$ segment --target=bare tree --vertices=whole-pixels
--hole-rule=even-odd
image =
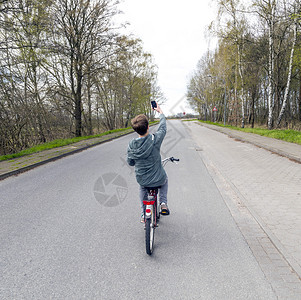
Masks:
[[[103,61],[103,56],[106,56],[108,48],[114,35],[110,33],[111,29],[110,23],[112,18],[117,12],[115,8],[116,3],[110,3],[110,1],[104,0],[98,1],[94,0],[57,0],[53,14],[53,21],[56,25],[57,41],[55,46],[65,57],[68,63],[67,65],[69,72],[70,87],[72,98],[74,105],[75,131],[75,136],[81,136],[82,132],[82,94],[84,81],[86,77],[91,71],[92,68],[91,59],[97,68],[100,68],[99,64]]]

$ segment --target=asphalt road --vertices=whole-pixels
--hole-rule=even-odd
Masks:
[[[166,168],[169,178],[169,191],[168,196],[171,215],[162,217],[155,238],[155,250],[151,257],[145,253],[143,225],[140,224],[140,212],[138,196],[138,189],[133,170],[125,164],[127,143],[136,135],[130,135],[48,164],[0,182],[0,299],[210,299],[277,299],[240,232],[187,132],[180,121],[169,121],[167,136],[162,147],[162,157],[173,156],[180,158],[180,164],[168,164]]]

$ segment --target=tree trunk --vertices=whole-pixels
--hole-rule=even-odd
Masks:
[[[301,71],[300,69],[299,74],[300,77],[299,82],[299,121],[301,121]]]
[[[240,45],[237,46],[238,50],[238,69],[241,80],[242,89],[241,92],[242,97],[241,102],[241,107],[242,117],[241,128],[244,128],[245,126],[245,104],[244,82],[242,66],[241,61],[241,54]]]
[[[284,98],[281,110],[279,115],[278,118],[276,126],[279,127],[280,123],[286,108],[289,90],[290,86],[292,70],[293,60],[294,51],[297,35],[297,22],[295,22],[294,27],[294,34],[293,43],[291,51],[290,59],[289,63],[289,67],[287,83],[286,87],[285,92]]]
[[[91,76],[92,75],[88,74],[87,86],[88,110],[88,122],[87,120],[88,135],[93,135],[92,115],[92,109],[91,92]]]
[[[76,137],[80,137],[82,133],[82,122],[81,105],[81,96],[78,94],[76,94],[75,103],[75,133]]]
[[[254,86],[251,91],[251,96],[250,111],[249,120],[249,124],[251,124],[251,128],[254,128],[255,118],[255,103],[256,93],[256,89]]]
[[[75,131],[76,137],[80,137],[82,134],[82,77],[83,79],[81,67],[78,67],[77,71],[76,72],[76,81],[77,87],[76,85],[75,100]],[[80,64],[80,60],[78,58],[77,62],[78,66]]]
[[[268,129],[271,130],[273,126],[273,83],[274,63],[274,29],[275,9],[275,1],[273,1],[271,9],[271,18],[268,22],[269,34],[269,62],[268,83]]]

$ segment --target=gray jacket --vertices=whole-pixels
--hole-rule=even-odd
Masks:
[[[135,170],[137,182],[142,186],[149,187],[155,187],[163,185],[165,183],[167,176],[165,171],[162,165],[160,152],[160,148],[164,138],[166,134],[166,119],[164,115],[160,113],[160,121],[158,129],[155,134],[148,134],[146,137],[133,139],[129,144],[127,151],[127,161],[130,166],[135,166]]]

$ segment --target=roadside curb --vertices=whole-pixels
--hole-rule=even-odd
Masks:
[[[197,123],[197,124],[222,133],[227,135],[232,138],[242,142],[246,142],[254,145],[260,148],[262,148],[280,156],[285,157],[286,157],[291,160],[298,163],[301,163],[301,155],[299,156],[293,155],[293,154],[271,146],[262,142],[258,141],[259,138],[266,139],[272,139],[268,137],[265,137],[251,133],[241,132],[246,135],[243,137],[239,136],[240,131],[236,132],[235,130],[221,127],[209,124],[198,122]],[[284,141],[277,140],[277,141],[285,143],[290,143]],[[296,144],[291,143],[295,146]],[[253,138],[255,137],[256,139]],[[300,148],[301,150],[301,145]]]
[[[15,170],[7,172],[3,174],[0,174],[0,181],[5,179],[11,176],[15,176],[30,170],[48,163],[51,162],[58,160],[67,156],[72,155],[77,153],[99,145],[104,143],[109,142],[118,138],[121,137],[128,135],[134,132],[133,130],[131,131],[119,134],[119,135],[100,141],[99,142],[84,146],[74,150],[69,151],[65,153],[43,160],[39,162],[34,163],[24,167],[19,168]]]

